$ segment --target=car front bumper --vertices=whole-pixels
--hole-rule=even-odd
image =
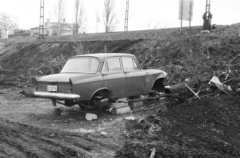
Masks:
[[[76,100],[80,99],[80,95],[76,94],[61,93],[57,93],[43,92],[35,92],[34,95],[35,97],[48,98],[53,99],[68,100]]]

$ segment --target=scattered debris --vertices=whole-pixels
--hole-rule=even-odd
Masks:
[[[115,103],[110,103],[110,107],[112,107],[106,111],[108,111],[112,113],[113,114],[124,114],[130,112],[131,112],[131,110],[129,106],[128,107],[128,103],[127,98],[122,98],[118,99]]]
[[[2,74],[0,74],[0,81],[3,81],[6,77],[6,75]]]
[[[56,116],[58,116],[62,114],[63,110],[61,108],[57,107],[56,109],[55,107],[53,114]]]
[[[28,92],[24,90],[22,90],[22,91],[18,93],[25,95],[26,97],[30,97],[30,98],[34,97],[34,93],[32,92]]]
[[[143,101],[140,100],[143,100],[148,99],[148,97],[142,95],[137,98],[134,99],[139,99],[139,101],[129,101],[129,105],[132,110],[136,108],[143,107],[144,106]]]
[[[87,113],[85,117],[87,119],[85,120],[91,121],[97,119],[97,115],[95,114],[93,114]]]
[[[80,106],[76,105],[75,104],[72,108],[74,111],[78,112],[82,111],[81,110]]]
[[[68,111],[64,111],[60,114],[63,116],[68,116],[69,114],[69,112]]]
[[[198,99],[202,99],[199,97],[199,93],[202,91],[198,90],[198,92],[194,92],[187,84],[186,82],[185,85]]]
[[[151,154],[149,158],[154,158],[156,150],[156,148],[153,148]]]
[[[70,132],[83,133],[92,133],[96,131],[97,130],[90,129],[86,129],[81,128],[77,129],[73,129],[68,131]]]
[[[123,118],[126,120],[133,120],[137,119],[133,116],[129,116],[127,117]]]
[[[225,93],[229,95],[235,95],[235,94],[232,90],[230,86],[227,86],[220,82],[219,78],[217,76],[213,76],[211,80],[210,79],[209,84],[216,86],[218,89]]]
[[[134,121],[127,121],[125,125],[126,128],[125,137],[127,139],[125,143],[117,153],[117,158],[130,157],[148,157],[152,154],[156,157],[217,157],[221,158],[230,157],[237,158],[240,156],[239,139],[239,134],[240,130],[239,125],[240,121],[239,116],[240,109],[239,108],[240,99],[237,97],[224,95],[221,97],[216,97],[197,99],[192,102],[185,102],[176,107],[157,114],[148,116],[144,118]],[[152,151],[155,147],[156,151]]]
[[[108,135],[108,133],[103,131],[102,130],[101,135],[106,136]]]
[[[110,103],[111,110],[109,110],[110,112],[115,109],[123,108],[128,106],[128,102],[121,102],[117,101],[116,103]]]
[[[106,111],[112,112],[112,111],[118,103],[118,99],[115,103],[114,102],[110,109],[109,109]]]
[[[119,108],[118,109],[114,108],[111,112],[113,114],[122,114],[131,113],[131,110],[129,106],[125,107]]]

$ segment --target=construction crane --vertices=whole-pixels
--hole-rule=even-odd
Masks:
[[[40,0],[40,14],[39,29],[39,37],[42,38],[44,37],[44,0]]]
[[[129,9],[129,0],[126,0],[126,5],[125,18],[125,22],[124,31],[128,31],[128,23]]]

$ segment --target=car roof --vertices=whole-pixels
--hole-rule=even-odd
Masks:
[[[104,61],[106,58],[113,57],[117,57],[126,56],[135,57],[134,55],[125,53],[95,53],[93,54],[85,54],[81,55],[73,56],[73,58],[80,57],[95,57],[99,59],[100,61]]]

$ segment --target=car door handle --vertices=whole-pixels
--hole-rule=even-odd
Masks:
[[[105,76],[109,74],[103,73],[100,75]]]
[[[130,72],[124,72],[126,74]]]

